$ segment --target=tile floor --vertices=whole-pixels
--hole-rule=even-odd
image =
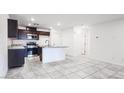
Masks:
[[[40,61],[36,60],[33,59],[33,60],[26,59],[25,65],[23,67],[19,67],[15,68],[9,70],[7,75],[6,78],[9,79],[123,79],[124,77],[124,67],[117,65],[112,64],[100,61],[93,60],[82,57],[77,57],[79,58],[74,58],[68,59],[64,61],[51,63],[47,64],[42,64]]]

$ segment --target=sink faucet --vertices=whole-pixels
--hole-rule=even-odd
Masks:
[[[45,40],[45,44],[46,43],[48,42],[48,46],[51,46],[49,44],[49,40]]]

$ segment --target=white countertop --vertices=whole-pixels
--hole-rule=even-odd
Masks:
[[[25,49],[25,47],[23,46],[9,46],[8,49]]]
[[[53,47],[46,47],[42,48],[42,63],[48,63],[55,62],[59,62],[66,59],[65,56],[65,48],[67,47],[61,46],[57,46]]]
[[[38,47],[47,48],[67,48],[67,46],[40,46]]]
[[[40,46],[38,47],[47,48],[69,48],[66,46]],[[25,49],[25,47],[23,46],[8,46],[8,49]]]

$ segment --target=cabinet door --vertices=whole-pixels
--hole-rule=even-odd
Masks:
[[[40,58],[40,61],[42,61],[42,47],[38,47],[38,54]]]
[[[26,54],[25,49],[19,49],[16,51],[17,57],[17,64],[16,62],[17,66],[22,66],[23,65],[25,60],[24,61],[25,54],[25,52]]]
[[[23,31],[25,30],[22,30],[18,29],[18,39],[26,40],[27,38],[27,34]]]
[[[8,37],[11,38],[16,38],[17,34],[18,25],[17,20],[8,19]]]
[[[39,35],[50,36],[50,32],[38,31],[37,32]]]
[[[26,51],[25,49],[9,49],[8,52],[8,66],[9,68],[18,66],[22,66],[23,65],[25,60],[24,59]]]
[[[16,66],[17,58],[16,50],[10,50],[12,49],[8,50],[8,67],[10,68],[14,66]]]

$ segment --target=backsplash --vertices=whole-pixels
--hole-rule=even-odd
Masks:
[[[41,46],[48,45],[44,42],[47,40],[51,40],[50,39],[48,36],[44,36],[40,35],[39,38],[39,40],[20,40],[9,38],[8,39],[8,46],[12,45],[13,44],[20,44],[24,46],[26,46],[27,42],[35,42],[39,45]]]
[[[49,45],[47,44],[49,43],[45,43],[46,39],[47,41],[48,39],[50,44],[50,37],[46,36],[44,36],[40,35],[39,38],[39,40],[37,40],[37,44],[41,46]]]

